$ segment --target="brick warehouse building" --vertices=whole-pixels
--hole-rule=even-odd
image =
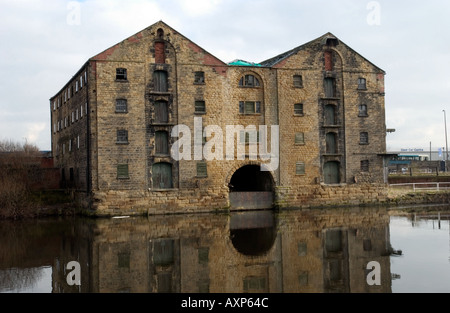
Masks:
[[[348,205],[381,202],[387,195],[385,172],[386,136],[384,96],[384,71],[374,65],[330,33],[259,64],[237,60],[227,65],[164,23],[160,21],[89,59],[65,86],[50,100],[52,131],[52,150],[56,168],[60,169],[64,186],[73,189],[80,204],[97,215],[198,212],[224,208],[311,207],[327,205]],[[261,154],[255,157],[253,148],[265,141],[248,125],[267,125],[267,150],[280,159],[271,171],[261,171],[268,162]],[[248,131],[244,132],[237,127],[232,135],[235,140],[231,157],[228,148],[227,125],[243,125]],[[193,144],[190,152],[185,145],[180,151],[187,157],[176,160],[171,152],[182,139]],[[273,124],[279,127],[279,145],[272,145],[277,139],[270,131]],[[224,131],[220,138],[218,132],[202,133],[211,124]],[[192,134],[176,132],[180,124],[192,129]],[[207,147],[217,158],[210,159],[200,152]],[[237,156],[241,148],[245,149],[243,159]],[[196,132],[200,124],[200,136]]]

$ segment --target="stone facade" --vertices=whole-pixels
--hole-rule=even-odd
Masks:
[[[385,135],[384,72],[357,53],[330,33],[269,60],[257,64],[245,62],[224,63],[164,23],[160,21],[88,60],[70,81],[50,100],[52,125],[52,150],[66,186],[74,189],[81,204],[98,215],[121,214],[201,212],[230,207],[229,192],[268,192],[274,194],[274,204],[283,207],[307,207],[327,205],[372,203],[382,201],[387,195],[384,174]],[[267,125],[267,142],[262,134],[251,130],[251,126]],[[277,165],[268,171],[254,171],[274,160]],[[266,141],[271,158],[257,150]],[[229,125],[241,125],[248,130],[247,135],[236,127],[230,132]],[[279,138],[272,132],[274,125],[279,127]],[[179,151],[184,158],[175,158],[172,151]]]

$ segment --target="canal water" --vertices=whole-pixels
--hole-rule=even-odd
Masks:
[[[0,221],[0,293],[104,293],[108,292],[151,293],[163,292],[188,293],[244,293],[248,292],[285,293],[316,293],[335,292],[358,293],[387,293],[450,292],[450,231],[449,225],[450,207],[409,207],[401,211],[385,208],[343,208],[315,210],[257,211],[141,217],[95,218],[72,217],[14,221]]]

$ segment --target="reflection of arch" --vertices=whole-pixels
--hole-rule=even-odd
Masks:
[[[230,239],[235,249],[240,253],[245,255],[256,256],[265,254],[271,249],[275,241],[277,235],[276,220],[274,213],[271,211],[248,211],[244,212],[232,213],[230,219]]]
[[[340,182],[340,163],[336,161],[329,161],[324,164],[324,171],[323,169],[324,175],[324,180],[325,184],[339,184]]]
[[[173,188],[172,175],[172,164],[164,162],[159,162],[161,163],[157,163],[153,164],[152,169],[152,176],[153,188],[156,189],[168,189]]]

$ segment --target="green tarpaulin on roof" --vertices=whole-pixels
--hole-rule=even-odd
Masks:
[[[245,60],[235,60],[227,64],[229,65],[236,66],[253,66],[260,67],[261,65],[256,63],[244,61]]]

